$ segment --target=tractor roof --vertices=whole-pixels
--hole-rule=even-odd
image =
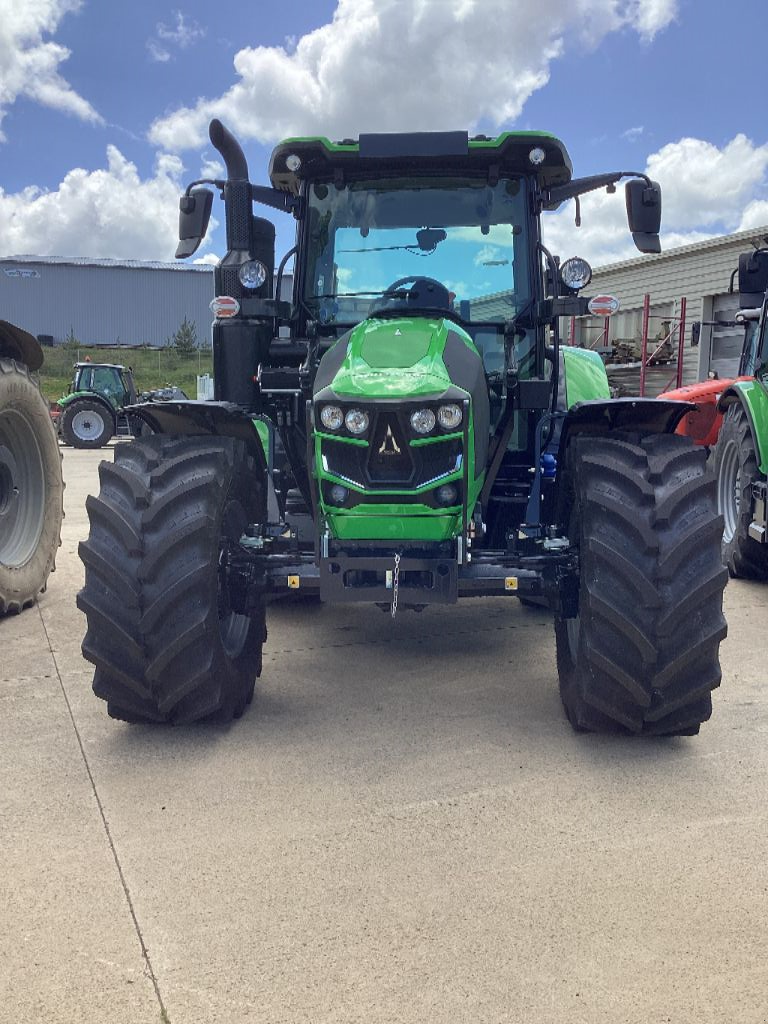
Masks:
[[[494,138],[480,135],[470,138],[467,131],[381,134],[362,134],[358,140],[347,139],[334,143],[323,137],[293,138],[281,142],[273,151],[268,170],[273,187],[297,194],[302,180],[332,179],[338,176],[367,176],[394,170],[445,173],[454,174],[487,170],[491,174],[535,174],[542,190],[571,180],[572,165],[565,146],[553,135],[540,132],[506,132]],[[544,160],[538,164],[531,163],[530,154],[534,149],[544,150]],[[301,161],[297,170],[291,170],[285,160],[294,155]]]
[[[114,369],[119,371],[123,371],[127,368],[122,364],[100,363],[96,363],[89,361],[83,361],[74,363],[74,368],[99,368]]]

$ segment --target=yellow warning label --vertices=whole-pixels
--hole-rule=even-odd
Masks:
[[[517,591],[518,587],[518,578],[513,576],[509,577],[506,577],[504,581],[504,587],[505,591]]]
[[[287,577],[288,585],[288,589],[299,589],[300,585],[300,577],[297,575],[290,575]]]

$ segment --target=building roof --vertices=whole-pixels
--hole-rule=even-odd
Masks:
[[[211,273],[214,269],[212,265],[204,264],[191,264],[180,262],[143,261],[135,260],[124,260],[103,258],[43,256],[21,254],[10,256],[0,256],[0,264],[6,264],[69,265],[73,266],[136,269],[145,269]]]
[[[768,241],[768,224],[728,235],[721,235],[669,249],[659,254],[645,255],[596,267],[594,273],[606,273],[639,266],[648,263],[677,258],[691,253],[717,249],[745,243],[749,244],[754,240]]]

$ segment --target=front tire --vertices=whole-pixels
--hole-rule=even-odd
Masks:
[[[252,699],[255,681],[261,670],[262,646],[266,635],[263,599],[248,616],[235,613],[229,604],[225,558],[228,543],[236,543],[248,523],[264,520],[266,491],[259,466],[241,441],[224,437],[174,437],[156,435],[117,447],[114,464],[103,461],[100,467],[101,492],[86,500],[92,530],[78,550],[85,565],[85,584],[77,603],[89,620],[82,653],[95,667],[93,691],[107,702],[110,716],[127,721],[184,724],[213,717],[222,722],[240,716]]]
[[[570,444],[565,469],[564,521],[581,560],[578,617],[555,621],[558,670],[562,702],[569,720],[576,731],[619,732],[652,735],[693,735],[711,715],[711,690],[720,684],[719,645],[726,634],[721,595],[728,577],[720,558],[721,517],[716,512],[714,481],[706,469],[706,453],[678,435],[577,436]]]
[[[77,449],[97,449],[106,445],[113,435],[115,428],[114,418],[100,402],[87,399],[79,399],[67,405],[61,415],[61,429],[62,435],[67,444]]]
[[[723,420],[714,454],[714,464],[717,481],[718,508],[724,519],[722,557],[732,577],[768,579],[768,544],[759,543],[749,536],[749,527],[752,520],[752,488],[754,483],[761,479],[755,442],[747,415],[742,405],[738,403],[729,407]]]
[[[47,404],[26,366],[11,359],[0,358],[0,614],[17,613],[32,602],[43,589],[53,569],[58,548],[63,514],[63,485],[59,445]]]

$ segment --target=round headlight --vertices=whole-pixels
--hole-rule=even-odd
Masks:
[[[345,419],[346,426],[350,433],[357,435],[363,434],[368,429],[369,423],[369,417],[367,413],[361,410],[356,409],[352,409],[347,412]]]
[[[254,290],[260,287],[265,283],[267,276],[267,269],[261,261],[257,260],[252,260],[240,265],[238,272],[238,276],[241,284],[248,289]]]
[[[344,504],[348,495],[348,489],[338,484],[334,484],[330,490],[330,497],[334,504],[339,505]]]
[[[436,421],[435,413],[430,409],[421,409],[412,413],[410,420],[411,426],[416,433],[423,434],[427,434],[434,429]]]
[[[456,404],[453,403],[439,407],[437,416],[439,424],[443,429],[450,430],[454,430],[461,424],[463,415],[461,407]]]
[[[344,421],[343,411],[338,406],[330,405],[326,405],[321,409],[320,416],[321,423],[326,429],[333,430],[338,430],[342,425]]]
[[[455,504],[458,498],[458,492],[457,487],[453,484],[446,484],[439,487],[436,492],[436,498],[438,503],[443,506],[449,506]]]
[[[540,147],[534,147],[529,153],[529,159],[532,164],[537,166],[542,164],[546,158],[546,152]]]
[[[583,259],[579,257],[575,257],[567,260],[560,266],[560,276],[564,284],[570,289],[575,291],[583,288],[587,286],[591,280],[592,272],[591,266]]]
[[[289,154],[286,158],[286,166],[288,170],[295,173],[300,169],[302,161],[300,157],[296,154]]]

